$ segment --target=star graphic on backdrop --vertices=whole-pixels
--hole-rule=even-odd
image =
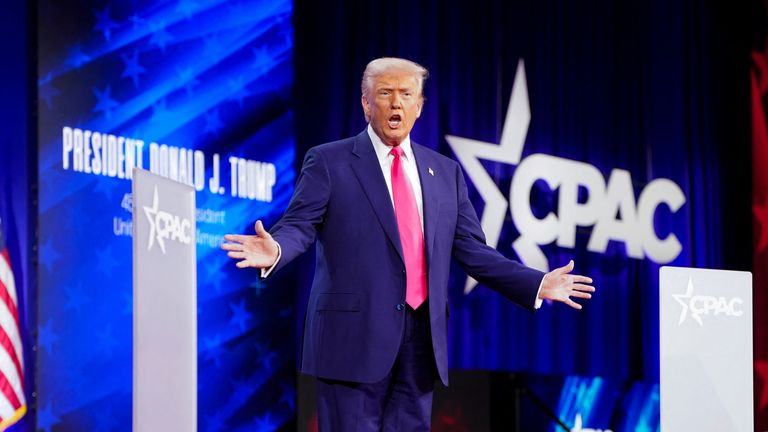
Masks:
[[[229,100],[236,100],[240,108],[242,108],[244,99],[254,94],[249,90],[247,88],[248,83],[245,83],[244,77],[240,76],[235,79],[228,79],[229,93],[233,96],[230,96]]]
[[[206,426],[206,432],[216,432],[225,430],[226,424],[223,413],[217,412],[212,416],[205,416]]]
[[[208,360],[213,360],[217,368],[221,366],[220,362],[220,358],[224,351],[221,345],[221,338],[218,333],[213,339],[204,338],[204,344],[206,353],[205,358]]]
[[[230,320],[230,324],[237,325],[240,329],[241,333],[245,332],[247,325],[248,321],[252,319],[252,314],[246,311],[245,301],[241,300],[237,305],[230,303],[229,306],[232,312],[232,317]]]
[[[119,426],[113,414],[113,411],[111,407],[106,407],[108,408],[103,408],[92,410],[92,418],[94,419],[95,427],[95,432],[107,432],[112,431],[115,427]]]
[[[120,104],[111,97],[111,86],[107,85],[107,86],[104,90],[100,90],[96,87],[93,87],[92,90],[97,100],[96,104],[92,110],[92,112],[103,112],[107,119],[110,119],[112,110]]]
[[[143,26],[146,21],[138,15],[136,14],[132,14],[128,19],[133,25],[133,30],[136,30]]]
[[[52,239],[48,238],[45,243],[41,244],[39,248],[40,252],[40,259],[45,266],[48,272],[52,272],[55,267],[56,263],[60,258],[61,256],[54,247],[52,243]]]
[[[691,278],[689,278],[685,294],[673,294],[674,299],[680,304],[682,308],[681,313],[679,320],[679,324],[682,324],[685,320],[687,316],[690,309],[689,304],[690,300],[693,296],[694,289]],[[690,317],[695,320],[699,325],[703,325],[701,318],[697,312],[691,311]]]
[[[259,48],[252,47],[251,51],[252,51],[254,58],[253,62],[252,67],[258,71],[262,74],[268,71],[270,66],[272,62],[272,58],[269,54],[267,46],[263,46]]]
[[[221,264],[215,260],[211,260],[204,264],[206,273],[205,281],[208,286],[213,285],[214,288],[217,294],[221,293],[221,287],[223,279],[223,273],[221,270]]]
[[[273,371],[273,366],[272,362],[276,357],[276,352],[270,351],[258,356],[257,363],[261,365],[262,368],[266,371]]]
[[[66,299],[64,305],[64,309],[68,310],[72,309],[79,313],[81,312],[81,306],[86,303],[89,299],[83,292],[82,288],[82,284],[78,283],[75,287],[69,286],[64,288],[65,294]]]
[[[105,273],[107,276],[111,276],[113,269],[118,266],[119,262],[118,260],[114,259],[112,249],[109,245],[103,249],[97,252],[97,268]]]
[[[112,21],[109,15],[109,5],[107,5],[103,11],[98,11],[94,12],[97,22],[94,28],[94,31],[100,31],[105,38],[108,43],[111,38],[111,29],[119,27],[114,21]]]
[[[486,235],[487,244],[496,249],[504,221],[508,205],[506,197],[500,190],[497,184],[484,167],[481,160],[495,161],[516,166],[520,161],[531,118],[524,64],[522,59],[518,64],[512,91],[500,140],[498,144],[449,135],[445,137],[457,158],[472,181],[485,203],[481,219],[481,226]],[[546,256],[534,245],[523,250],[514,249],[526,265],[542,270],[549,270]],[[476,285],[476,280],[468,278],[464,290],[465,294],[470,293]],[[516,246],[524,247],[529,245],[520,245],[515,241]]]
[[[139,79],[140,75],[146,73],[146,69],[139,64],[139,52],[134,50],[133,54],[130,57],[126,54],[120,54],[124,64],[124,69],[122,73],[121,77],[127,78],[131,78],[133,82],[135,89],[138,89]]]
[[[38,332],[38,345],[44,349],[50,355],[53,349],[53,345],[60,339],[58,335],[53,331],[53,324],[52,319],[48,319],[48,320],[44,326],[39,327]]]
[[[107,325],[103,330],[99,331],[97,336],[98,342],[98,351],[103,352],[108,359],[112,357],[113,353],[113,349],[119,345],[113,334],[112,330],[111,325]]]
[[[764,251],[768,245],[768,204],[753,204],[752,208],[754,220],[756,221],[759,228],[759,235],[756,236],[757,243],[755,247],[757,253]]]
[[[46,76],[38,81],[38,93],[40,98],[45,101],[47,108],[50,109],[52,108],[53,98],[59,96],[60,94],[59,90],[53,86],[52,81],[52,73],[49,72]]]
[[[218,107],[211,112],[204,112],[205,122],[204,134],[211,133],[217,137],[219,136],[219,131],[226,125],[220,120]]]
[[[755,370],[758,376],[762,382],[762,391],[760,396],[759,405],[759,410],[764,410],[768,405],[768,360],[756,360],[755,363]]]
[[[271,417],[270,413],[266,413],[258,418],[254,421],[255,431],[260,432],[273,432],[277,430],[279,425]]]
[[[189,20],[199,7],[199,6],[196,2],[189,0],[179,0],[176,7],[175,12],[182,12],[187,20]]]
[[[152,35],[150,39],[150,44],[160,48],[162,53],[165,53],[165,50],[168,43],[173,40],[173,36],[167,32],[166,25],[164,21],[157,23],[152,23],[150,27],[152,31]]]
[[[60,418],[56,416],[53,412],[50,401],[49,403],[48,401],[42,409],[38,409],[37,414],[37,426],[38,430],[42,429],[46,432],[51,432],[52,427],[61,422]]]
[[[176,69],[179,82],[182,84],[186,91],[188,96],[191,96],[195,87],[199,85],[199,81],[196,77],[194,73],[193,69],[188,67],[184,69]]]
[[[231,380],[233,388],[232,392],[231,397],[238,405],[242,405],[254,394],[256,390],[256,386],[247,382],[247,380]]]
[[[72,66],[77,69],[78,68],[91,60],[91,57],[84,53],[79,45],[74,45],[70,50],[67,58],[65,63]]]

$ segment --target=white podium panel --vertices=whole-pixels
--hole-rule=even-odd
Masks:
[[[706,431],[753,432],[752,293],[752,273],[688,268],[662,267],[660,273],[660,404],[661,429],[664,432]]]
[[[133,174],[133,328],[133,431],[148,432],[168,431],[189,432],[197,431],[197,311],[196,288],[195,195],[193,188],[135,168]]]

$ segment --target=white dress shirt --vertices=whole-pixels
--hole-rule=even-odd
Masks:
[[[401,166],[409,181],[416,201],[423,234],[424,230],[423,205],[423,200],[418,170],[409,135],[399,146],[403,151],[403,155],[401,158]],[[392,191],[391,169],[394,157],[391,153],[392,147],[385,144],[375,133],[370,125],[367,128],[367,132],[372,142],[388,189],[389,195],[394,207],[394,201]]]

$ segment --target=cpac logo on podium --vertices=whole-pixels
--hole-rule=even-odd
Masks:
[[[743,300],[738,297],[731,298],[701,295],[694,295],[693,279],[689,278],[687,288],[685,294],[673,294],[674,299],[682,306],[679,322],[679,326],[683,324],[689,316],[701,326],[703,326],[702,315],[723,315],[733,317],[739,317],[743,315],[743,311],[738,306],[743,305]]]
[[[672,232],[660,239],[652,225],[656,209],[664,203],[672,214],[676,212],[686,203],[686,198],[678,185],[668,179],[656,179],[647,184],[636,201],[630,172],[614,168],[607,180],[597,168],[587,163],[544,154],[533,154],[521,160],[522,152],[531,118],[524,64],[520,60],[499,144],[448,135],[446,139],[485,202],[481,223],[489,245],[496,248],[508,206],[514,223],[521,235],[511,245],[519,257],[526,265],[545,271],[549,270],[548,260],[539,246],[555,242],[560,247],[575,248],[576,226],[594,226],[587,247],[590,252],[605,252],[610,239],[625,242],[628,257],[639,259],[647,257],[658,263],[669,263],[681,253],[682,245]],[[558,203],[557,214],[551,212],[542,218],[537,217],[531,207],[530,198],[534,184],[539,180],[545,181],[551,190],[558,190]],[[482,165],[481,160],[495,161],[517,166],[512,180],[508,200]],[[469,278],[465,287],[465,293],[471,292],[477,282]],[[579,201],[579,188],[586,189],[588,197],[585,203]]]
[[[178,216],[159,209],[159,200],[157,187],[155,187],[152,207],[142,206],[150,226],[149,240],[147,250],[151,250],[156,240],[163,254],[165,254],[165,240],[175,241],[184,244],[190,244],[192,239],[191,236],[191,221],[187,218],[182,218]]]

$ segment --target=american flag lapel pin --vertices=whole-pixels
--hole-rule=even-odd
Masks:
[[[434,172],[430,166],[428,169],[429,174],[432,176],[434,176]]]

